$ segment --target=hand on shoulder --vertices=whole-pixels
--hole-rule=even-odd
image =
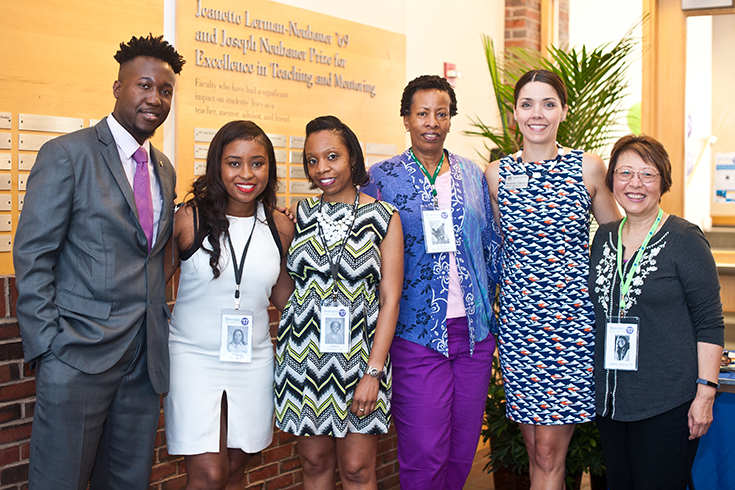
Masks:
[[[377,201],[377,199],[373,198],[374,197],[368,195],[361,192],[360,191],[360,195],[359,204],[364,204],[371,203]]]

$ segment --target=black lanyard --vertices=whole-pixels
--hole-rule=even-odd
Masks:
[[[333,302],[337,301],[338,268],[348,239],[351,234],[356,218],[359,201],[359,191],[357,188],[352,212],[353,216],[349,229],[343,240],[338,253],[336,262],[333,263],[332,256],[321,225],[317,221],[320,237],[324,246],[330,269],[331,275],[333,279]],[[319,213],[322,213],[323,199],[323,194],[320,198]]]
[[[257,218],[254,214],[253,219],[253,226],[243,251],[240,264],[238,264],[234,247],[228,229],[225,233],[230,247],[235,277],[236,287],[234,296],[235,300],[235,309],[239,311],[240,303],[240,286],[247,252],[253,235],[254,229],[257,223]]]

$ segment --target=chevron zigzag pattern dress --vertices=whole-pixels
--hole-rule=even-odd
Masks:
[[[329,264],[319,232],[317,221],[319,197],[312,197],[298,203],[296,233],[288,254],[288,272],[295,282],[295,289],[284,310],[279,327],[277,340],[275,384],[276,426],[284,431],[298,436],[319,435],[345,437],[347,433],[380,434],[387,433],[389,428],[392,379],[389,357],[380,384],[376,410],[369,415],[360,418],[349,411],[354,391],[366,368],[377,322],[379,306],[378,288],[380,279],[381,258],[379,248],[395,209],[392,205],[381,201],[360,205],[339,266],[338,301],[351,309],[350,351],[346,353],[321,353],[319,347],[321,302],[332,295],[333,285]],[[323,202],[323,210],[331,216],[351,208],[352,204]],[[341,240],[330,246],[333,257],[337,255]]]
[[[540,425],[556,425],[587,422],[595,417],[593,366],[594,338],[594,311],[588,292],[589,258],[589,234],[591,199],[583,181],[582,172],[583,150],[574,150],[562,156],[550,172],[552,161],[518,164],[512,155],[500,160],[498,198],[501,228],[504,237],[502,263],[499,348],[506,398],[506,413],[509,419],[522,423]],[[515,189],[505,187],[508,176],[525,174],[529,176],[527,188]]]

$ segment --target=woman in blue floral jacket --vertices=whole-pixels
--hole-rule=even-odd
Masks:
[[[496,325],[492,307],[498,276],[500,234],[494,222],[487,183],[482,171],[474,162],[446,151],[443,145],[457,107],[454,91],[445,79],[435,76],[421,76],[410,82],[404,90],[401,107],[404,124],[411,137],[412,147],[403,153],[370,168],[370,182],[362,191],[398,207],[403,226],[405,249],[403,291],[396,333],[391,350],[393,366],[393,414],[397,431],[401,489],[461,489],[469,473],[480,435],[495,345],[491,331]]]

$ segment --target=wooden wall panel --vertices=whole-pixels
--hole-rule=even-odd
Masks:
[[[31,155],[35,152],[19,151],[19,134],[57,134],[19,131],[18,114],[27,114],[83,118],[85,128],[91,119],[100,119],[112,111],[114,104],[112,85],[117,76],[118,64],[113,57],[121,41],[127,41],[134,35],[163,34],[163,0],[138,2],[132,8],[130,2],[119,0],[97,0],[93,2],[71,2],[64,0],[24,0],[3,2],[0,25],[0,112],[12,114],[11,130],[0,130],[0,136],[11,134],[12,149],[0,151],[11,154],[12,170],[2,172],[11,174],[12,189],[8,191],[0,191],[0,195],[11,195],[12,210],[0,214],[9,214],[14,232],[19,212],[19,176],[29,173],[18,169],[18,154]],[[0,252],[0,274],[13,273],[11,252]],[[153,143],[160,145],[160,134]]]
[[[182,75],[177,97],[178,196],[184,198],[197,171],[202,172],[205,162],[207,143],[195,139],[196,128],[216,130],[233,119],[248,119],[259,125],[266,133],[284,136],[287,143],[275,149],[287,152],[288,161],[277,158],[281,172],[280,202],[287,204],[312,194],[302,168],[300,146],[292,144],[292,138],[304,138],[306,123],[318,116],[330,114],[338,117],[352,129],[363,144],[368,161],[380,161],[404,150],[405,135],[398,108],[406,77],[406,41],[404,35],[265,0],[251,0],[245,5],[236,0],[212,0],[200,3],[194,0],[181,0],[178,13],[178,38],[183,54],[192,61]],[[223,21],[204,14],[204,8],[234,14]],[[236,48],[228,45],[232,38],[245,41]],[[355,91],[353,82],[375,88]],[[252,72],[239,71],[241,64],[252,66]]]

